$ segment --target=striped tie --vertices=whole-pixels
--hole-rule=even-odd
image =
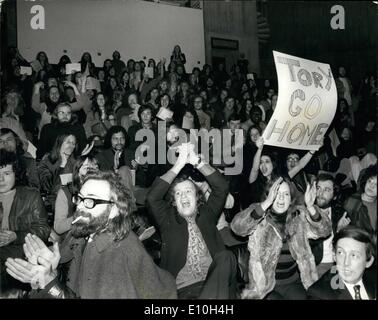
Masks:
[[[354,288],[355,294],[355,300],[363,300],[361,299],[360,290],[360,285],[356,285],[352,288]]]

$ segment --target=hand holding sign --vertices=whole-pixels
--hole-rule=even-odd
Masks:
[[[263,135],[266,144],[276,146],[295,149],[312,150],[318,150],[321,144],[321,140],[333,119],[336,111],[337,99],[336,85],[329,65],[288,55],[286,54],[274,51],[274,57],[278,76],[279,88],[279,93],[276,108]]]

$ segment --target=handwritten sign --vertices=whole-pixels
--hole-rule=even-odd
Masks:
[[[21,66],[20,69],[20,74],[23,75],[32,75],[32,68],[30,67]]]
[[[79,63],[70,63],[66,64],[66,73],[67,75],[72,74],[76,72],[80,72],[81,70],[81,64]]]
[[[335,115],[337,103],[337,94],[335,82],[329,65],[273,51],[278,78],[279,91],[276,108],[264,132],[263,136],[265,144],[275,146],[294,149],[311,150],[319,150],[321,142]]]
[[[170,110],[166,108],[162,107],[161,107],[158,112],[157,117],[162,120],[164,120],[171,119],[173,115],[173,112]]]

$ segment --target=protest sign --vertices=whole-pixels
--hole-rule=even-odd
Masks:
[[[72,173],[68,173],[66,174],[62,174],[60,175],[61,183],[62,185],[66,185],[71,182],[73,181],[73,177]]]
[[[36,159],[36,155],[37,149],[30,141],[28,141],[27,152],[34,158],[32,159]]]
[[[173,112],[170,110],[166,108],[162,107],[161,107],[158,112],[157,117],[162,120],[164,120],[171,119],[173,115]]]
[[[329,64],[321,63],[273,51],[278,79],[278,95],[277,104],[273,114],[263,134],[264,144],[286,148],[308,150],[317,150],[321,147],[321,142],[335,115],[337,104],[337,94],[335,82]]]
[[[66,74],[72,74],[76,72],[80,72],[81,70],[81,64],[79,63],[69,63],[67,64],[66,65]]]
[[[20,69],[20,74],[23,75],[32,75],[32,68],[30,67],[21,66]]]
[[[150,79],[153,79],[154,77],[154,68],[152,67],[146,67],[144,71],[145,75],[146,73]]]
[[[42,70],[42,66],[40,62],[37,60],[33,61],[30,64],[34,71],[37,73],[41,70]]]

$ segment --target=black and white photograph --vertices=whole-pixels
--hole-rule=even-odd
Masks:
[[[0,0],[1,24],[0,117],[0,300],[63,299],[138,300],[137,318],[198,318],[206,316],[228,319],[236,315],[238,303],[253,307],[253,300],[377,300],[377,157],[376,138],[378,98],[378,1],[174,0]]]

